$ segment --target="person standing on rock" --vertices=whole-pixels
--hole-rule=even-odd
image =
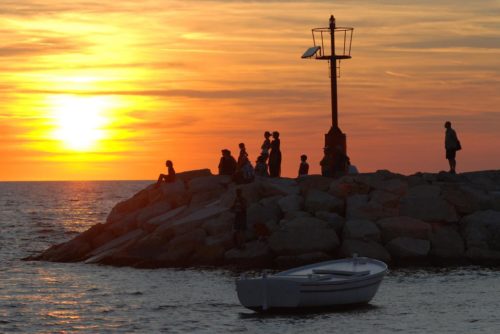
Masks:
[[[273,140],[271,143],[271,149],[269,157],[269,173],[271,177],[279,177],[281,172],[281,163],[282,157],[280,149],[280,145],[279,132],[275,131],[272,134]]]
[[[264,161],[265,163],[269,157],[269,151],[271,148],[271,142],[270,140],[271,134],[269,131],[265,131],[264,135],[265,139],[262,145],[261,146],[261,156],[263,157]]]
[[[158,180],[156,184],[158,186],[164,181],[167,183],[171,183],[175,181],[176,174],[174,169],[172,161],[168,160],[167,160],[165,164],[167,168],[168,174],[160,174]]]
[[[300,158],[301,158],[301,162],[299,166],[298,177],[303,177],[308,175],[309,168],[309,164],[307,162],[307,155],[303,154]]]
[[[242,194],[242,189],[238,188],[236,191],[236,196],[234,204],[232,205],[231,210],[235,215],[233,226],[233,241],[235,245],[238,249],[244,249],[245,239],[245,233],[247,225],[247,208],[246,201]]]
[[[333,160],[330,148],[327,146],[323,147],[324,152],[324,156],[320,162],[322,176],[327,177],[332,177],[333,175]]]
[[[231,176],[236,173],[237,163],[235,159],[231,154],[231,153],[228,149],[224,149],[220,152],[222,152],[222,156],[219,163],[218,167],[219,171],[219,175],[227,175]]]
[[[456,151],[461,150],[461,144],[454,129],[451,126],[451,122],[447,121],[444,125],[446,129],[445,136],[445,141],[446,159],[448,160],[450,169],[449,174],[456,174]]]

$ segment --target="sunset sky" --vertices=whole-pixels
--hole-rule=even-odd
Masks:
[[[0,180],[61,180],[154,179],[165,170],[164,160],[171,159],[177,171],[209,167],[215,174],[222,147],[229,148],[237,157],[239,141],[246,143],[252,161],[256,160],[265,130],[281,132],[284,176],[296,177],[301,154],[308,154],[312,173],[318,173],[324,137],[330,126],[330,91],[327,62],[299,58],[312,45],[311,28],[327,26],[329,15],[334,14],[338,26],[354,27],[352,59],[342,61],[339,82],[339,124],[347,136],[348,155],[362,173],[385,169],[406,174],[447,170],[448,164],[444,157],[444,122],[450,119],[464,147],[457,155],[458,172],[500,168],[500,2],[496,0],[472,1],[454,0],[272,1],[196,1],[124,0],[113,2],[66,0],[1,0],[0,5]]]

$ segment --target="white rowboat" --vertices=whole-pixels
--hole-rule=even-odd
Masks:
[[[256,278],[250,278],[243,275],[236,282],[236,288],[239,300],[244,307],[258,311],[272,309],[287,309],[307,307],[325,307],[351,305],[368,303],[375,295],[383,278],[387,272],[387,265],[381,261],[364,257],[352,257],[354,258],[328,261],[318,263],[295,268],[272,275],[266,275]]]

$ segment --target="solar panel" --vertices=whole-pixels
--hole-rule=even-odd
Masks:
[[[301,58],[309,58],[315,55],[321,48],[320,46],[315,46],[306,50],[304,54],[303,54]]]

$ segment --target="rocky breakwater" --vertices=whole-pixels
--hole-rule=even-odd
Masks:
[[[91,263],[145,267],[198,266],[236,265],[241,266],[287,266],[349,256],[355,253],[397,265],[428,264],[447,265],[468,263],[494,265],[500,265],[500,171],[471,172],[458,175],[421,173],[405,176],[385,171],[344,177],[335,179],[314,175],[298,179],[284,179],[258,178],[251,184],[235,185],[229,177],[212,175],[208,169],[179,173],[177,181],[157,187],[153,184],[113,208],[105,223],[95,225],[70,241],[53,246],[39,255],[28,259],[67,262],[83,261]],[[248,225],[244,250],[235,248],[232,239],[232,227],[234,216],[230,209],[234,201],[236,187],[241,188],[248,205],[247,213]]]

